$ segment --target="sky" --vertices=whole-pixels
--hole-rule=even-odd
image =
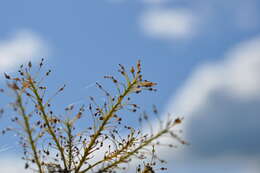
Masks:
[[[56,98],[57,110],[61,110],[67,105],[73,103],[82,103],[89,95],[96,94],[94,82],[106,83],[102,76],[109,74],[115,74],[118,63],[132,66],[139,58],[142,62],[145,78],[158,83],[158,92],[146,94],[142,97],[138,98],[138,102],[144,107],[149,109],[153,104],[157,105],[163,119],[168,113],[184,117],[184,122],[180,127],[183,131],[182,137],[188,141],[191,145],[172,150],[162,149],[162,153],[169,162],[167,172],[190,173],[220,173],[260,173],[260,118],[259,114],[260,94],[260,1],[256,0],[210,0],[199,0],[195,1],[181,0],[113,0],[86,1],[80,0],[75,2],[58,0],[39,2],[29,0],[15,1],[0,1],[0,73],[7,72],[13,75],[19,65],[31,61],[37,63],[41,58],[45,58],[48,68],[53,69],[53,74],[47,81],[52,89],[58,88],[64,84],[68,86],[63,94]],[[18,150],[15,136],[0,136],[0,172],[20,173],[23,166]],[[1,95],[0,106],[6,108],[9,97]],[[0,128],[10,125],[9,121],[0,118]],[[0,80],[0,88],[5,87],[5,80],[2,74]],[[136,120],[128,118],[129,123]],[[13,162],[18,163],[14,168]]]

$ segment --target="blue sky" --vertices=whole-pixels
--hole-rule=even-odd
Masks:
[[[118,63],[130,66],[140,59],[142,60],[144,74],[148,80],[152,80],[158,83],[158,93],[146,94],[137,101],[149,109],[155,103],[161,111],[162,118],[166,112],[184,116],[186,121],[183,126],[184,136],[192,145],[187,148],[177,150],[165,156],[170,160],[169,171],[188,172],[230,172],[249,173],[259,172],[260,154],[259,146],[260,120],[259,116],[260,90],[259,71],[260,61],[260,2],[256,0],[214,0],[210,1],[204,0],[193,1],[183,0],[130,0],[70,1],[49,1],[39,2],[28,0],[26,1],[8,1],[0,3],[0,72],[14,72],[17,66],[30,60],[36,62],[45,56],[47,64],[54,72],[48,81],[52,88],[57,88],[64,83],[68,84],[65,94],[57,98],[58,110],[71,103],[84,101],[87,96],[95,94],[97,90],[91,85],[97,81],[106,83],[101,77],[107,74],[115,74]],[[12,159],[15,149],[11,149],[1,153],[0,158],[7,166],[0,171],[17,172],[8,163]],[[0,145],[15,147],[15,137],[1,137]],[[1,106],[5,107],[5,102],[8,98],[1,95]],[[6,84],[2,76],[0,82],[1,87]],[[7,121],[2,120],[1,126],[9,125]]]

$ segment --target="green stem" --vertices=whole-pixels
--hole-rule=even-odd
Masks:
[[[32,88],[32,90],[37,100],[38,105],[41,112],[43,116],[44,121],[47,127],[48,131],[55,143],[61,155],[65,170],[68,170],[65,157],[64,152],[64,151],[57,138],[50,124],[48,119],[48,115],[46,113],[42,102],[42,98],[39,95],[38,91],[35,86],[32,80],[29,80],[30,84]]]
[[[70,123],[69,125],[69,122],[66,123],[66,124],[68,132],[67,131],[68,139],[68,144],[69,150],[68,148],[69,154],[68,158],[69,157],[68,165],[69,171],[71,169],[73,157],[72,159],[73,155],[72,157],[72,149],[73,143],[72,145],[73,139]]]
[[[91,140],[87,148],[86,148],[82,157],[77,168],[76,167],[75,173],[78,173],[81,167],[86,160],[86,159],[90,152],[93,146],[96,142],[97,138],[99,137],[101,133],[104,129],[106,125],[110,119],[114,114],[117,110],[118,106],[120,106],[125,96],[128,95],[132,88],[136,83],[137,82],[137,78],[135,78],[132,83],[130,83],[128,87],[126,89],[123,94],[119,96],[117,102],[111,109],[107,115],[105,116],[103,121],[99,128],[91,139]]]
[[[135,138],[131,138],[131,140],[119,150],[118,150],[111,156],[105,158],[99,161],[85,169],[81,171],[80,172],[80,173],[84,173],[91,169],[92,169],[98,165],[107,161],[108,160],[112,160],[110,159],[116,158],[122,153],[125,151],[127,151],[127,150],[131,145],[133,142]]]
[[[25,130],[28,136],[30,145],[33,152],[33,156],[37,166],[39,170],[39,173],[43,173],[43,172],[39,158],[39,155],[38,157],[36,146],[32,136],[32,132],[30,126],[29,120],[27,114],[26,116],[25,110],[22,103],[22,99],[20,95],[19,95],[16,90],[17,98],[18,106],[19,106],[24,122],[25,126]]]
[[[120,158],[120,159],[109,165],[100,170],[99,172],[104,172],[111,168],[115,167],[116,166],[121,163],[122,163],[127,159],[132,156],[141,149],[145,147],[150,144],[151,144],[151,142],[155,140],[164,134],[168,132],[168,129],[164,129],[162,130],[156,135],[152,137],[148,140],[146,141],[138,147],[132,151],[127,153],[128,154],[124,156]]]

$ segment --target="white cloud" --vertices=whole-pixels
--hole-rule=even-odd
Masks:
[[[144,12],[142,16],[140,18],[140,25],[144,33],[150,36],[155,38],[168,39],[186,39],[192,37],[194,33],[196,30],[197,20],[192,13],[192,12],[187,9],[176,8],[172,9],[156,8],[155,9],[151,9]]]
[[[259,115],[260,109],[260,80],[259,76],[260,72],[260,37],[259,37],[240,43],[229,50],[224,56],[223,60],[201,65],[195,70],[185,83],[173,97],[163,115],[170,113],[174,116],[181,116],[185,119],[183,125],[174,130],[182,129],[184,133],[181,137],[189,141],[192,146],[185,146],[171,152],[167,151],[167,148],[160,148],[161,157],[171,159],[178,162],[183,159],[189,163],[195,161],[191,159],[201,160],[213,159],[216,164],[223,160],[228,164],[230,160],[233,165],[244,162],[240,160],[252,160],[252,162],[246,164],[245,169],[251,163],[256,160],[260,161],[260,148],[259,150],[260,141],[258,137],[260,130],[260,119]],[[164,139],[160,141],[167,144],[174,141],[168,141],[168,139]],[[153,126],[155,128],[158,124],[157,120]],[[203,160],[199,165],[203,164]]]
[[[260,37],[247,41],[237,45],[237,46],[227,53],[223,61],[209,64],[205,64],[200,66],[196,69],[192,75],[186,82],[184,86],[179,90],[178,94],[174,97],[173,101],[170,105],[170,112],[175,112],[180,113],[186,116],[190,116],[194,112],[199,109],[203,109],[207,105],[207,101],[213,92],[220,90],[224,92],[229,93],[231,97],[234,97],[238,99],[248,99],[258,97],[260,97],[260,80],[259,76],[260,72]]]
[[[1,73],[7,71],[9,71],[16,67],[16,66],[28,61],[37,59],[46,56],[47,52],[47,48],[46,44],[38,35],[34,33],[29,31],[24,30],[19,32],[18,32],[13,35],[9,38],[4,40],[0,39],[0,71]]]
[[[28,169],[27,172],[24,168],[24,164],[22,160],[18,157],[19,158],[11,157],[7,157],[1,158],[0,156],[0,164],[1,162],[0,171],[2,173],[28,173]]]
[[[168,40],[185,39],[200,35],[199,39],[205,39],[203,36],[208,38],[210,35],[223,34],[223,35],[231,30],[236,30],[237,33],[242,32],[253,31],[259,27],[259,0],[232,0],[228,1],[220,0],[214,0],[210,1],[206,0],[197,0],[196,2],[184,0],[180,1],[158,0],[143,0],[148,8],[143,11],[140,16],[139,21],[141,28],[145,34],[151,37]],[[236,8],[234,8],[234,4],[236,4]],[[170,4],[173,7],[169,7]]]
[[[224,56],[223,60],[218,62],[201,65],[195,69],[184,85],[171,100],[163,116],[169,113],[173,115],[183,116],[185,120],[181,128],[184,132],[183,138],[188,140],[191,144],[190,146],[185,146],[171,152],[165,148],[159,148],[160,156],[170,161],[169,167],[169,171],[178,169],[178,172],[194,172],[193,166],[197,172],[207,172],[206,167],[217,172],[222,172],[229,167],[230,172],[237,172],[238,170],[242,173],[253,172],[259,172],[260,169],[257,163],[260,161],[260,151],[259,147],[260,143],[259,135],[260,129],[260,119],[259,115],[260,109],[260,80],[259,76],[260,72],[260,37],[259,37],[240,43],[228,51]],[[169,143],[168,139],[161,140],[162,143]],[[156,121],[154,127],[156,127]]]
[[[174,158],[170,152],[164,155],[169,159],[173,159],[171,163],[177,162],[178,163],[188,165],[196,162],[200,165],[208,165],[208,161],[212,161],[211,169],[220,170],[219,165],[230,165],[230,171],[235,169],[239,164],[241,173],[252,172],[259,172],[259,167],[254,163],[259,163],[260,159],[260,151],[259,147],[260,143],[259,137],[260,127],[259,107],[260,101],[260,80],[259,76],[260,72],[260,36],[256,38],[243,42],[234,47],[226,53],[223,60],[219,62],[205,64],[198,67],[188,79],[184,85],[173,98],[165,112],[175,115],[181,115],[185,117],[184,125],[180,128],[185,132],[184,136],[192,145],[175,151]],[[202,167],[198,172],[204,172]]]

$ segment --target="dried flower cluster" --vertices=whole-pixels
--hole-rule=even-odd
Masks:
[[[122,124],[125,115],[120,115],[122,110],[129,110],[133,113],[137,112],[139,106],[131,101],[130,95],[134,93],[138,94],[145,90],[152,91],[156,91],[153,87],[157,84],[143,79],[140,61],[138,61],[136,66],[131,68],[128,72],[123,65],[119,65],[119,71],[125,80],[122,82],[113,76],[104,76],[115,84],[117,94],[111,95],[101,84],[96,83],[97,87],[105,94],[106,100],[101,104],[96,103],[95,98],[90,96],[90,104],[86,106],[77,107],[72,104],[64,109],[73,116],[65,116],[57,115],[54,111],[51,104],[52,97],[46,98],[47,87],[44,83],[45,77],[49,76],[51,72],[50,69],[42,75],[43,59],[36,68],[37,72],[32,73],[32,63],[30,62],[25,66],[21,66],[19,70],[19,75],[15,77],[5,74],[8,86],[14,93],[16,98],[12,105],[13,110],[18,114],[10,119],[16,124],[14,128],[8,128],[2,131],[3,134],[7,131],[15,131],[19,136],[21,145],[23,149],[25,164],[25,169],[30,169],[36,172],[43,173],[82,173],[93,172],[98,173],[109,172],[124,171],[127,167],[134,159],[140,162],[136,169],[137,173],[152,173],[156,170],[167,170],[164,167],[156,168],[156,162],[164,163],[165,161],[160,159],[155,151],[156,146],[159,145],[158,139],[165,136],[169,136],[183,144],[186,144],[173,131],[173,127],[181,123],[182,119],[180,118],[173,119],[169,118],[166,122],[160,121],[160,128],[155,132],[145,134],[142,130]],[[94,122],[90,125],[83,128],[78,128],[77,123],[88,118]],[[146,112],[140,116],[139,121],[149,121]],[[56,95],[64,90],[65,84],[54,94]],[[127,129],[123,131],[128,135],[122,134],[123,129]],[[0,115],[4,112],[1,108]],[[154,107],[154,113],[158,112]],[[174,147],[171,143],[168,147]]]

